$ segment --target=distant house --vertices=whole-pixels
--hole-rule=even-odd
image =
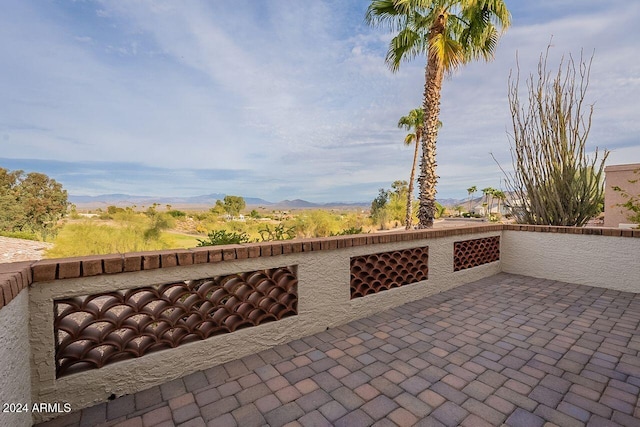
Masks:
[[[605,184],[604,207],[604,227],[621,227],[625,228],[634,226],[636,225],[630,224],[629,216],[633,213],[620,205],[624,204],[627,200],[616,188],[622,189],[627,193],[634,196],[640,195],[640,163],[614,165],[605,167]]]
[[[472,209],[472,213],[475,213],[484,216],[489,212],[492,214],[500,213],[501,215],[505,215],[509,213],[509,211],[503,202],[500,203],[500,207],[498,209],[498,204],[496,200],[490,207],[484,204],[475,205]]]

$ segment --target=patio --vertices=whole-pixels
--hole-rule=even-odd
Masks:
[[[638,401],[640,382],[640,296],[635,293],[541,279],[503,272],[352,322],[147,389],[54,419],[40,426],[243,426],[282,425],[325,426],[486,426],[629,426],[640,425]]]

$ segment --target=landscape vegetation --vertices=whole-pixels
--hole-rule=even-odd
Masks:
[[[356,206],[323,208],[292,208],[286,209],[247,205],[243,197],[227,195],[207,210],[189,208],[177,209],[169,204],[161,204],[121,206],[111,205],[104,208],[78,210],[75,204],[69,203],[67,193],[60,184],[45,175],[33,173],[26,175],[21,171],[9,171],[0,167],[0,235],[51,242],[54,246],[46,252],[46,257],[59,257],[129,252],[213,245],[365,233],[403,228],[410,208],[407,203],[410,199],[408,181],[397,180],[387,189],[381,188],[370,206]],[[448,209],[438,203],[436,217],[469,215],[460,203]],[[484,207],[491,202],[492,189],[485,189],[480,201]],[[488,219],[497,220],[501,217],[495,212]],[[416,222],[415,211],[411,219]]]

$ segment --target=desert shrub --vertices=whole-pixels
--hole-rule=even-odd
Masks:
[[[198,247],[232,244],[249,243],[249,236],[244,232],[239,233],[235,232],[230,232],[226,230],[215,230],[208,233],[208,239],[198,239]]]
[[[332,233],[331,236],[347,235],[351,235],[362,234],[363,232],[363,227],[351,227],[344,229],[341,231],[336,233]]]
[[[596,150],[592,157],[586,153],[586,144],[592,121],[593,105],[586,104],[585,97],[589,82],[591,61],[585,62],[581,57],[577,65],[570,55],[566,64],[561,60],[557,73],[548,71],[547,63],[549,47],[547,53],[540,56],[537,75],[530,74],[526,82],[526,98],[522,99],[519,92],[519,69],[514,77],[510,76],[508,98],[510,106],[513,126],[513,140],[512,159],[514,172],[506,174],[508,187],[518,202],[512,210],[517,222],[542,225],[571,226],[582,226],[591,218],[599,213],[604,190],[603,179],[604,165],[609,153]]]
[[[185,218],[187,213],[179,210],[170,210],[165,213],[167,214],[174,218],[178,219],[179,218]]]
[[[105,254],[131,252],[166,249],[172,246],[171,240],[159,236],[152,238],[145,238],[145,232],[149,229],[139,224],[129,224],[121,226],[112,226],[92,223],[90,220],[82,223],[65,225],[54,240],[54,247],[45,252],[48,258],[79,256],[94,254]]]
[[[259,230],[260,237],[262,241],[267,241],[286,240],[293,239],[296,235],[295,227],[290,227],[286,228],[284,224],[280,223],[272,229],[267,223],[261,228]]]
[[[321,210],[312,210],[299,215],[286,225],[294,226],[298,237],[326,237],[341,230],[341,221],[339,217],[327,211]]]

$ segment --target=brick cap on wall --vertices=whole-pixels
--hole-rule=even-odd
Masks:
[[[477,226],[442,229],[414,230],[394,232],[301,239],[233,245],[212,246],[184,249],[76,257],[5,264],[0,264],[0,309],[17,296],[19,292],[32,283],[109,274],[209,263],[241,259],[276,256],[284,254],[330,250],[367,245],[399,242],[473,234],[504,230],[612,236],[619,237],[640,237],[640,229],[594,228],[586,228],[507,224],[488,224]]]

